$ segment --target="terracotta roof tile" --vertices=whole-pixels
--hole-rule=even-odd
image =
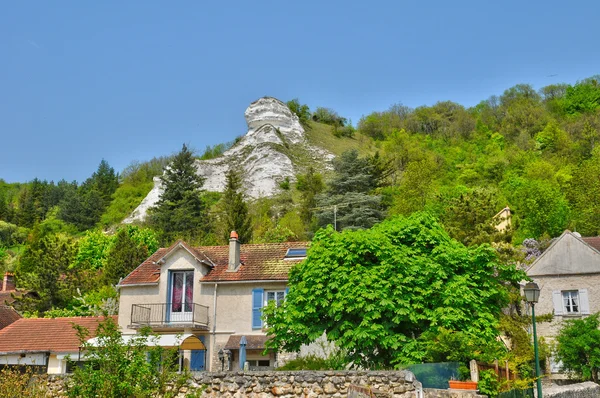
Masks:
[[[180,244],[188,250],[198,259],[210,265],[212,270],[200,280],[204,282],[229,281],[274,280],[287,280],[289,271],[293,265],[299,263],[303,259],[283,259],[289,248],[307,248],[308,242],[267,243],[263,244],[242,244],[240,250],[240,259],[242,264],[236,272],[227,272],[229,245],[217,246],[207,246],[192,248],[180,240],[168,248],[161,248],[146,260],[120,282],[120,286],[140,284],[157,283],[160,276],[160,265],[156,263]]]
[[[247,344],[246,346],[246,350],[265,349],[265,344],[269,337],[265,335],[246,335]],[[239,343],[242,335],[231,335],[228,340],[225,346],[226,350],[227,349],[233,350],[241,348]]]
[[[0,305],[0,330],[6,327],[16,321],[22,318],[20,314],[10,306],[4,306]]]
[[[586,243],[595,249],[599,251],[600,251],[600,237],[582,237],[581,239]]]
[[[292,266],[302,261],[304,259],[284,259],[288,249],[293,248],[307,248],[308,242],[288,242],[284,243],[248,244],[241,245],[240,252],[240,258],[241,264],[236,272],[227,271],[228,263],[229,246],[219,246],[199,247],[198,249],[204,252],[213,262],[216,266],[200,280],[203,282],[234,281],[269,280],[279,280],[286,281],[288,278],[288,273]]]
[[[105,319],[104,317],[66,317],[64,318],[21,318],[0,331],[0,353],[21,352],[77,352],[79,348],[80,343],[73,325],[76,324],[87,328],[92,338],[95,334],[99,322]]]

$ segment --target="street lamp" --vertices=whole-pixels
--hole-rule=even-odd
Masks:
[[[532,318],[534,341],[535,364],[536,368],[537,392],[538,398],[542,398],[542,390],[539,360],[537,337],[536,329],[535,308],[535,304],[539,301],[540,291],[539,287],[535,282],[530,282],[525,285],[524,290],[525,298],[527,302],[531,305],[532,313]]]
[[[220,349],[218,352],[218,357],[222,365],[222,372],[224,369],[224,354],[223,349]]]

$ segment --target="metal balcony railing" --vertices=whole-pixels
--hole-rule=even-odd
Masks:
[[[208,307],[194,303],[177,304],[169,303],[154,303],[152,304],[133,304],[131,314],[131,324],[137,326],[168,326],[181,325],[204,326],[208,326]]]

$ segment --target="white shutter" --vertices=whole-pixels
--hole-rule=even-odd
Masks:
[[[553,297],[554,315],[562,315],[563,313],[563,309],[562,294],[560,290],[554,290],[552,294]]]
[[[588,293],[587,289],[579,289],[580,312],[583,315],[589,315],[590,313],[589,301],[588,297]]]

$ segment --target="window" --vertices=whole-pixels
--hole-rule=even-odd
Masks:
[[[579,296],[578,291],[563,291],[562,293],[564,309],[566,314],[572,314],[579,313]]]
[[[305,258],[307,254],[307,249],[305,248],[291,248],[289,249],[288,249],[284,258],[287,259],[298,259]]]
[[[271,301],[275,301],[277,307],[281,305],[283,302],[285,298],[285,291],[281,290],[283,291],[268,291],[264,292],[266,293],[265,297],[266,297],[264,304],[266,306]]]
[[[571,315],[589,315],[590,311],[588,293],[587,289],[576,289],[571,290],[556,290],[552,292],[554,315],[568,316]]]
[[[248,360],[248,365],[251,367],[269,367],[270,365],[270,360]]]
[[[270,301],[274,301],[278,307],[284,301],[287,294],[287,289],[283,290],[270,290],[266,291],[262,288],[252,289],[252,329],[263,329],[262,310]]]

